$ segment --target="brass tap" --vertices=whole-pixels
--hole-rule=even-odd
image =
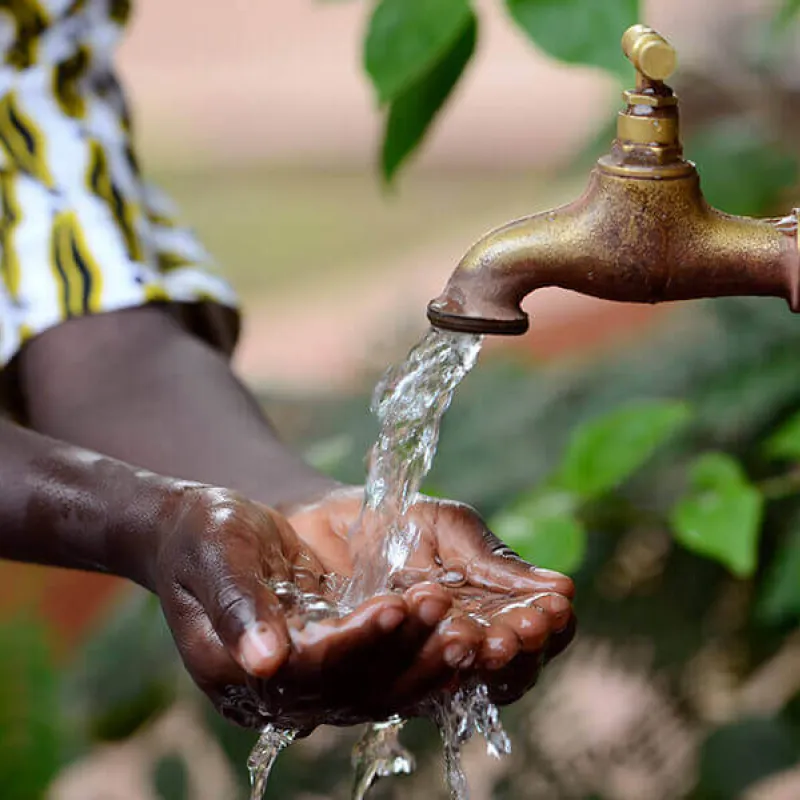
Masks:
[[[607,300],[647,303],[736,295],[785,297],[793,311],[800,310],[800,258],[797,208],[782,219],[755,219],[724,214],[706,203],[694,163],[684,159],[679,132],[678,99],[666,83],[676,67],[676,51],[661,35],[646,26],[637,25],[624,32],[622,50],[636,69],[636,88],[622,93],[627,106],[618,114],[617,135],[608,154],[597,160],[584,195],[568,205],[515,221],[487,234],[468,251],[447,283],[444,293],[429,303],[427,315],[434,326],[456,331],[516,335],[526,332],[529,319],[519,306],[523,298],[538,287],[556,286]]]

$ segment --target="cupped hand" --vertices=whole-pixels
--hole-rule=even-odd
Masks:
[[[269,721],[308,732],[321,723],[348,724],[379,718],[396,707],[386,697],[386,685],[402,681],[414,692],[416,662],[433,631],[449,610],[450,596],[441,586],[416,584],[405,591],[372,598],[347,615],[335,616],[335,596],[344,576],[333,575],[327,566],[328,551],[341,543],[334,533],[316,547],[300,538],[283,515],[226,490],[192,486],[179,497],[170,530],[162,536],[151,572],[151,584],[158,595],[187,671],[223,715],[245,727],[259,728]]]
[[[170,531],[162,537],[153,569],[153,583],[188,672],[224,716],[250,728],[270,722],[308,732],[321,723],[345,725],[423,711],[431,693],[477,676],[486,682],[495,701],[511,702],[532,686],[543,662],[568,644],[574,625],[570,603],[572,581],[556,573],[534,569],[504,548],[469,507],[458,504],[421,498],[410,513],[419,529],[419,542],[406,568],[393,576],[391,590],[359,604],[350,614],[336,615],[336,603],[353,569],[348,536],[360,513],[362,491],[340,489],[286,517],[226,490],[199,487],[185,492]]]
[[[399,676],[385,675],[383,696],[407,715],[427,706],[423,699],[439,689],[456,687],[459,683],[477,678],[486,683],[493,701],[503,704],[515,701],[535,683],[542,665],[562,651],[571,641],[576,627],[571,604],[575,586],[567,576],[528,564],[502,543],[470,506],[421,496],[408,512],[408,520],[417,530],[407,565],[388,579],[392,591],[413,591],[414,587],[446,593],[447,613],[419,648],[406,654],[390,653],[405,668]],[[334,491],[317,503],[293,513],[288,518],[301,540],[317,555],[326,573],[351,575],[353,545],[373,550],[369,538],[384,532],[363,524],[353,543],[352,532],[358,530],[363,494],[360,489]]]

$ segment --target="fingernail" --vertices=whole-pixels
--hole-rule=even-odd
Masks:
[[[563,574],[553,570],[537,566],[533,566],[532,571],[539,577],[552,580],[559,579],[563,580],[565,577]]]
[[[571,609],[571,603],[567,597],[557,594],[551,596],[550,607],[551,612],[558,615],[569,613]]]
[[[458,668],[468,653],[465,647],[460,644],[450,644],[444,649],[443,657],[446,663],[453,668]]]
[[[260,622],[246,631],[242,637],[240,645],[240,657],[247,671],[252,672],[265,666],[263,662],[271,662],[279,653],[279,639],[272,628]]]
[[[535,604],[537,608],[549,614],[551,621],[553,631],[558,632],[564,629],[569,622],[572,614],[572,605],[569,599],[558,594],[547,595],[547,596]]]
[[[458,669],[466,669],[470,667],[474,662],[476,655],[475,651],[471,650],[466,653],[466,654],[461,660],[458,665]]]
[[[388,632],[395,629],[403,620],[405,616],[404,612],[398,608],[392,608],[382,611],[378,618],[378,622],[383,631]]]
[[[425,625],[433,626],[443,617],[447,610],[448,604],[446,601],[429,599],[421,603],[419,610],[419,617]]]

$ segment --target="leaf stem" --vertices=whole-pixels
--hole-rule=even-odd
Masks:
[[[757,483],[756,486],[762,494],[768,500],[774,500],[783,499],[794,495],[800,493],[800,467],[797,467],[784,474],[769,478]]]

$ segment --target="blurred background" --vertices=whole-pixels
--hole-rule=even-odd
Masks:
[[[546,672],[537,691],[505,713],[516,751],[507,763],[492,763],[471,747],[468,760],[474,798],[800,798],[800,639],[800,507],[795,460],[800,459],[800,425],[791,426],[800,403],[800,324],[780,302],[735,300],[652,308],[605,303],[553,289],[527,299],[533,329],[523,340],[493,341],[452,405],[429,490],[473,503],[499,526],[523,509],[581,431],[612,422],[624,443],[626,426],[673,402],[691,408],[691,422],[648,447],[622,480],[576,507],[569,524],[579,525],[578,545],[553,544],[532,521],[526,555],[576,575],[582,629],[573,649]],[[246,322],[236,362],[240,374],[258,389],[280,429],[318,465],[349,481],[363,478],[363,454],[376,430],[368,412],[369,389],[386,365],[401,358],[426,328],[424,310],[472,241],[494,225],[568,200],[581,190],[593,159],[608,146],[621,83],[602,69],[559,63],[535,46],[496,0],[477,1],[482,29],[477,53],[418,154],[387,189],[377,168],[382,121],[360,58],[370,7],[360,2],[141,0],[119,63],[133,105],[144,167],[173,197],[241,294]],[[164,800],[242,797],[247,749],[254,738],[214,718],[184,679],[153,601],[111,578],[0,564],[0,794],[12,800]],[[797,203],[800,114],[800,49],[792,21],[798,2],[649,0],[639,17],[672,40],[682,61],[678,79],[688,156],[698,163],[708,199],[733,214],[782,215]],[[693,552],[681,545],[673,508],[691,487],[692,465],[710,451],[727,457],[739,482],[725,488],[713,526],[756,541],[753,564],[732,566],[724,543]],[[310,800],[347,797],[351,733],[322,730],[281,758],[269,797]],[[418,774],[377,788],[375,797],[443,797],[436,735],[422,723],[407,736],[421,761]],[[739,530],[747,498],[758,498],[754,529]],[[563,3],[575,19],[604,0]]]

